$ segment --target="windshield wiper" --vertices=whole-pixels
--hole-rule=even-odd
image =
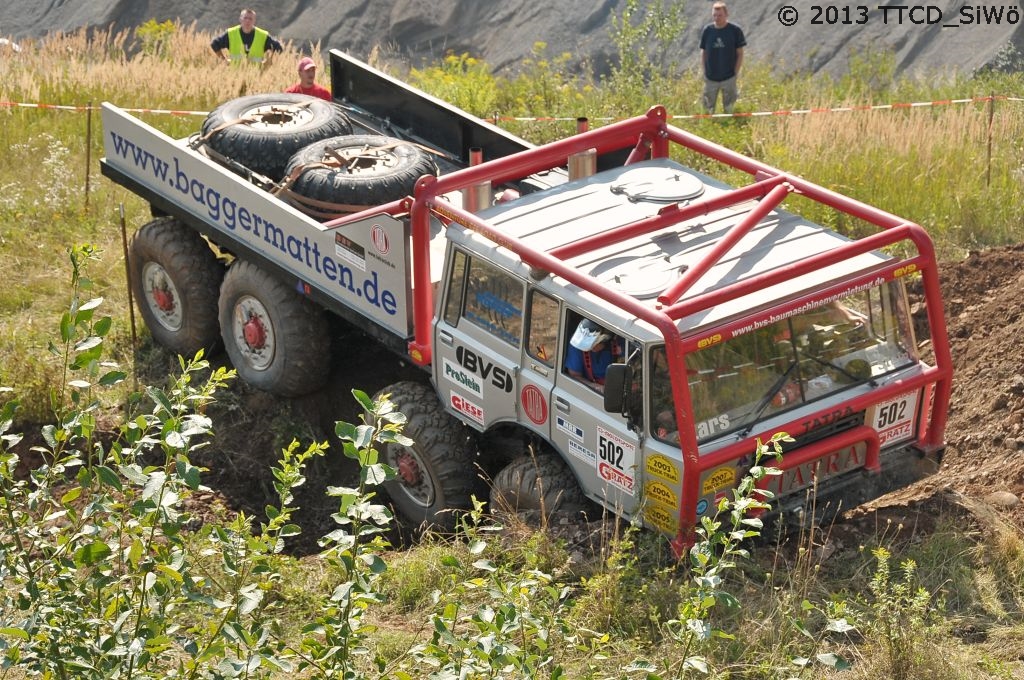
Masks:
[[[746,428],[743,432],[742,436],[748,435],[774,397],[779,393],[789,380],[789,376],[793,370],[798,364],[797,360],[793,360],[784,372],[765,394],[751,412],[751,419]]]
[[[873,377],[865,378],[860,377],[850,372],[846,368],[831,361],[814,356],[810,354],[805,354],[806,357],[825,367],[831,368],[837,371],[854,382],[867,382],[871,387],[877,387],[878,383]]]

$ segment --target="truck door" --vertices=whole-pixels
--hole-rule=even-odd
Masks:
[[[436,323],[433,362],[435,380],[438,392],[446,407],[463,420],[482,431],[501,421],[515,421],[517,417],[517,397],[516,386],[523,346],[525,282],[483,259],[454,249],[449,255],[451,259],[443,310]]]
[[[619,414],[606,412],[603,407],[603,367],[609,361],[624,361],[627,339],[601,327],[599,322],[569,311],[565,316],[559,341],[560,358],[555,375],[552,395],[551,440],[573,468],[580,483],[588,495],[627,517],[635,513],[639,502],[640,460],[640,438],[637,432],[629,428],[624,417]],[[603,350],[598,342],[608,335],[604,342],[610,357],[601,357]]]

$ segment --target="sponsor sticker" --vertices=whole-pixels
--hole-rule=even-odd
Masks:
[[[675,464],[668,458],[659,454],[655,454],[647,457],[645,468],[646,472],[652,475],[660,477],[674,484],[680,484],[680,476],[679,471]]]
[[[633,474],[635,466],[635,444],[625,439],[616,433],[599,426],[597,430],[597,447],[600,460],[599,473],[602,478],[632,495],[634,483]]]
[[[363,247],[348,237],[339,232],[335,234],[335,253],[340,259],[344,260],[361,271],[366,271],[366,253]]]
[[[604,461],[601,461],[598,466],[599,476],[607,482],[621,489],[632,496],[633,492],[634,481],[632,477],[624,472],[616,468]]]
[[[528,384],[521,391],[521,403],[524,411],[531,421],[538,425],[545,423],[548,417],[547,404],[544,395],[536,385]]]
[[[645,484],[645,493],[648,498],[671,507],[678,507],[678,499],[674,491],[661,482],[653,481]]]
[[[678,530],[678,520],[675,512],[660,506],[648,506],[644,508],[643,517],[647,523],[667,534],[675,534]]]
[[[734,468],[730,467],[723,467],[712,471],[703,483],[702,492],[703,495],[708,495],[721,489],[734,486],[736,478],[736,472]]]
[[[476,376],[466,371],[446,358],[443,361],[443,374],[446,379],[458,385],[477,396],[482,398],[482,387]]]
[[[708,509],[709,505],[707,499],[702,499],[698,501],[696,507],[696,511],[698,516],[704,515]]]
[[[597,458],[595,453],[574,440],[570,439],[568,442],[568,449],[571,455],[586,462],[592,466],[596,465]]]
[[[453,392],[450,395],[450,402],[453,408],[483,426],[485,419],[485,415],[484,411],[480,406]]]
[[[556,416],[556,428],[582,444],[584,441],[584,432],[582,428],[572,423],[561,416]]]
[[[389,237],[385,230],[380,225],[374,224],[371,229],[371,240],[378,252],[382,255],[386,255],[389,253],[391,246]]]
[[[868,415],[868,421],[878,433],[879,442],[881,446],[906,440],[914,437],[914,426],[917,420],[919,400],[919,391],[914,391],[899,395],[891,400],[877,404],[870,411]]]

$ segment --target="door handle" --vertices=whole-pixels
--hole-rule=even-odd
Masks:
[[[565,398],[561,397],[555,397],[555,408],[559,411],[565,413],[569,413],[571,409],[570,404]]]
[[[439,342],[447,346],[452,346],[454,341],[451,333],[444,331],[440,331],[438,334],[438,338]]]

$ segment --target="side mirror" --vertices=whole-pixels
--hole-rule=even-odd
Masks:
[[[623,414],[627,403],[627,392],[632,384],[633,376],[633,369],[629,364],[617,363],[608,366],[605,374],[603,407],[606,412]]]

